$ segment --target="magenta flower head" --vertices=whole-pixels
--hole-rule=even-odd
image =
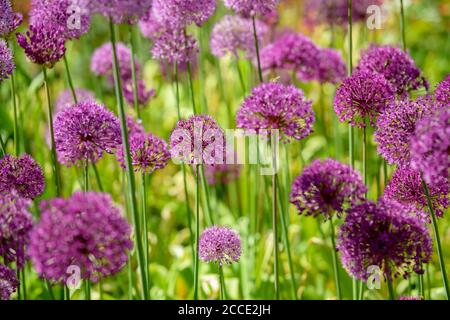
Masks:
[[[406,167],[398,167],[395,171],[390,181],[385,188],[385,197],[395,200],[406,205],[414,205],[418,211],[422,212],[426,210],[428,206],[427,202],[427,198],[422,185],[421,175],[419,171]],[[432,205],[437,216],[442,217],[445,209],[450,206],[448,195],[450,191],[450,185],[449,180],[441,176],[436,176],[428,186]]]
[[[130,136],[136,134],[145,134],[145,130],[143,126],[142,127],[142,122],[141,120],[135,121],[133,117],[129,115],[126,116],[126,121],[128,132],[128,136]]]
[[[216,23],[212,31],[210,41],[211,51],[214,56],[221,57],[225,56],[227,54],[231,54],[237,57],[239,56],[239,52],[242,51],[248,59],[254,58],[256,55],[256,49],[254,39],[252,21],[248,19],[237,16],[226,15],[220,21]],[[265,24],[257,20],[256,23],[256,28],[259,42],[260,41],[264,40],[269,30]]]
[[[74,266],[80,268],[82,279],[89,279],[96,283],[100,277],[105,277],[119,272],[127,262],[129,252],[133,247],[133,243],[130,239],[131,235],[131,230],[130,226],[113,203],[110,196],[104,193],[86,192],[76,192],[68,199],[56,198],[41,204],[42,217],[31,233],[30,238],[29,254],[36,270],[42,278],[64,284],[70,275],[67,271],[70,266]]]
[[[180,63],[192,61],[196,56],[199,50],[196,40],[191,36],[186,34],[183,30],[175,29],[167,29],[155,40],[154,45],[151,51],[154,59],[160,60],[164,60],[172,64],[175,63],[181,64]]]
[[[23,16],[19,13],[14,12],[12,8],[10,0],[0,0],[0,38],[8,39],[13,32],[19,27],[23,20]]]
[[[199,254],[201,259],[206,262],[212,262],[217,263],[221,266],[239,261],[241,253],[241,241],[239,235],[231,229],[227,227],[218,226],[214,226],[207,229],[205,229],[201,235],[199,242]]]
[[[312,109],[312,102],[305,97],[303,91],[291,85],[287,86],[277,83],[264,83],[253,89],[252,94],[246,98],[237,114],[237,124],[239,128],[255,130],[258,133],[262,130],[278,129],[283,134],[279,137],[286,141],[290,141],[292,139],[301,140],[308,136],[312,131],[312,126],[315,120],[314,113]]]
[[[75,103],[71,89],[67,89],[62,92],[57,99],[55,103],[55,108],[56,112],[58,112],[70,107],[74,105]],[[95,101],[95,97],[94,93],[89,90],[84,89],[80,88],[75,88],[75,92],[78,102]]]
[[[304,169],[303,173],[294,180],[290,196],[290,202],[296,206],[300,214],[316,217],[322,214],[325,219],[330,219],[335,212],[339,216],[343,214],[350,206],[359,203],[364,200],[367,188],[362,181],[361,176],[349,166],[341,163],[333,159],[328,159],[323,161],[319,160],[314,161]]]
[[[29,242],[29,234],[32,228],[32,216],[28,209],[31,204],[31,200],[20,197],[17,192],[13,190],[14,191],[0,192],[0,254],[6,264],[13,263],[20,269],[24,266],[26,258],[25,249]]]
[[[202,26],[213,14],[216,8],[216,0],[154,0],[153,5],[154,15],[160,23],[171,28],[183,29],[194,22],[197,26]]]
[[[368,201],[353,207],[349,210],[344,222],[340,228],[338,236],[338,248],[344,268],[354,277],[361,280],[367,280],[370,275],[370,266],[376,266],[382,271],[386,279],[391,279],[401,276],[407,278],[412,271],[423,275],[423,265],[431,260],[432,240],[423,220],[419,219],[412,208],[388,199],[381,199],[378,204]]]
[[[450,146],[450,109],[448,104],[447,106],[424,118],[417,123],[415,133],[412,137],[410,143],[412,166],[421,171],[427,183],[432,184],[435,179],[443,178],[448,181],[450,164],[449,154]]]
[[[130,136],[129,140],[132,163],[135,171],[140,171],[143,173],[151,174],[158,169],[163,169],[167,164],[170,158],[170,153],[166,142],[160,138],[152,134],[136,133]],[[117,157],[119,162],[124,169],[126,165],[124,157],[124,152],[123,148],[119,148],[117,152]]]
[[[134,23],[141,17],[151,8],[152,4],[152,0],[90,0],[87,7],[92,14],[96,13],[112,19],[113,22],[117,24],[126,23],[130,24]]]
[[[46,67],[51,68],[59,61],[63,58],[66,50],[65,43],[64,31],[61,26],[53,24],[36,23],[35,25],[31,25],[25,35],[20,33],[16,34],[17,40],[19,44],[24,50],[26,55],[32,62]]]
[[[337,84],[341,82],[346,76],[347,67],[340,53],[336,50],[329,48],[320,49],[318,69],[317,72],[317,80],[321,83],[328,83]]]
[[[153,89],[147,89],[144,81],[140,79],[138,79],[137,84],[137,101],[139,106],[146,106],[149,102],[155,95],[155,90]],[[123,83],[123,91],[124,97],[127,102],[132,105],[134,104],[134,93],[133,86],[134,88],[133,81],[131,80],[126,81],[128,82]]]
[[[280,0],[223,0],[226,7],[233,10],[237,13],[247,17],[253,16],[257,14],[264,15],[271,13],[273,11],[275,11]]]
[[[192,116],[186,120],[183,119],[178,122],[171,135],[170,140],[171,155],[174,160],[182,163],[191,164],[223,164],[225,161],[224,157],[225,145],[225,141],[224,132],[213,118],[207,115],[202,114]]]
[[[379,154],[390,164],[395,164],[403,166],[409,165],[411,157],[409,148],[411,138],[415,133],[415,129],[418,121],[423,118],[431,114],[435,111],[443,107],[443,104],[433,100],[429,95],[415,100],[402,100],[391,103],[379,117],[377,121],[377,130],[375,133],[375,140],[378,144],[377,149]]]
[[[159,21],[155,15],[154,5],[149,11],[148,9],[147,13],[142,17],[141,17],[138,23],[139,28],[143,36],[151,40],[158,38],[159,36],[166,28],[163,23],[159,22]]]
[[[55,143],[59,161],[68,166],[87,161],[95,163],[102,157],[104,152],[111,153],[121,144],[121,134],[119,121],[114,114],[101,105],[93,101],[82,102],[59,112],[54,120],[55,136]]]
[[[365,127],[365,119],[369,119],[371,124],[374,125],[378,116],[389,104],[394,102],[395,98],[395,92],[393,88],[381,74],[371,73],[365,71],[361,71],[353,74],[352,76],[345,79],[337,90],[334,101],[334,109],[341,122],[347,121],[351,126]]]
[[[91,20],[91,16],[87,7],[87,0],[32,0],[32,8],[30,14],[30,24],[34,25],[39,23],[46,24],[51,24],[60,26],[63,31],[64,36],[66,40],[78,39],[89,31]]]
[[[437,87],[435,91],[435,96],[436,100],[448,105],[450,104],[450,73]]]
[[[4,80],[8,79],[10,77],[13,72],[15,68],[15,64],[14,62],[12,53],[8,47],[6,42],[4,40],[0,39],[0,83]]]
[[[364,71],[378,73],[384,76],[393,86],[395,91],[398,95],[403,96],[412,90],[416,90],[422,87],[428,90],[428,83],[426,79],[421,76],[421,72],[416,66],[409,54],[405,53],[401,49],[389,46],[371,46],[363,55],[356,69],[358,71]]]
[[[0,160],[0,192],[15,190],[20,197],[31,199],[38,197],[43,193],[45,186],[45,180],[43,172],[39,165],[30,155],[26,154],[19,157],[15,157],[7,154]]]
[[[0,264],[0,300],[9,300],[11,296],[17,289],[19,285],[19,280],[17,279],[16,272],[13,270],[2,264]]]

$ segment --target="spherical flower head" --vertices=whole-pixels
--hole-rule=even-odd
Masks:
[[[126,120],[128,136],[130,136],[136,134],[145,134],[145,130],[143,126],[142,127],[142,122],[140,119],[137,121],[135,121],[133,117],[129,115],[126,115]]]
[[[269,13],[275,10],[280,0],[224,0],[225,6],[230,9],[235,11],[237,13],[247,17],[253,16],[257,14],[264,15]]]
[[[345,221],[340,228],[338,236],[338,248],[344,268],[354,277],[361,280],[367,280],[370,275],[369,266],[376,266],[381,269],[386,279],[391,279],[401,276],[407,278],[412,271],[423,275],[423,265],[431,261],[432,241],[424,221],[418,218],[411,208],[394,201],[386,199],[381,199],[378,204],[368,201],[351,208],[346,216]]]
[[[71,89],[67,89],[62,92],[57,99],[55,103],[55,108],[56,112],[58,112],[70,107],[74,105],[75,103]],[[80,88],[75,88],[75,92],[78,102],[95,101],[95,97],[94,93],[89,90],[84,89]]]
[[[312,131],[312,126],[315,120],[314,113],[312,107],[312,102],[305,97],[303,91],[291,85],[287,86],[277,83],[263,83],[252,90],[252,94],[246,98],[237,114],[237,124],[239,128],[255,130],[258,134],[262,130],[266,130],[277,129],[281,131],[280,138],[287,142],[292,139],[301,140],[308,136]]]
[[[36,270],[42,278],[61,283],[65,283],[70,274],[66,273],[69,266],[76,266],[80,268],[81,278],[97,282],[100,277],[105,277],[119,272],[127,262],[129,252],[134,246],[130,239],[131,233],[130,226],[113,203],[110,196],[104,193],[86,192],[76,192],[69,199],[56,198],[41,204],[42,217],[31,233],[30,238],[29,254]]]
[[[450,105],[450,73],[437,87],[435,91],[435,99],[445,104]]]
[[[396,47],[388,46],[371,46],[363,55],[356,69],[358,71],[364,71],[378,73],[384,76],[392,85],[398,95],[405,96],[409,92],[423,87],[428,90],[428,83],[426,79],[421,76],[421,71],[417,67],[409,54]]]
[[[17,289],[19,285],[19,280],[17,279],[16,272],[13,270],[2,264],[0,264],[0,300],[9,300],[11,296]]]
[[[186,120],[183,119],[178,122],[171,135],[170,142],[171,155],[174,160],[189,164],[221,164],[225,162],[224,156],[225,142],[224,132],[213,118],[207,115],[202,114],[192,116]]]
[[[240,51],[245,53],[246,58],[250,59],[256,57],[256,47],[255,47],[253,31],[252,20],[236,16],[227,15],[214,25],[211,35],[210,44],[212,54],[218,57],[222,57],[227,54],[231,54],[238,57]],[[259,42],[265,39],[269,31],[267,26],[258,20],[256,22],[256,28]]]
[[[155,91],[156,90],[152,89],[147,90],[145,83],[143,80],[139,79],[137,82],[137,101],[139,106],[146,106],[149,102],[155,95]],[[123,91],[124,97],[127,102],[132,105],[134,105],[134,99],[135,101],[133,88],[134,86],[133,81],[128,81],[123,84]]]
[[[189,62],[195,58],[199,50],[198,45],[195,39],[191,36],[186,34],[184,30],[174,29],[169,29],[164,32],[155,40],[154,45],[151,51],[154,59],[160,60],[164,60],[170,63],[178,63]]]
[[[87,6],[91,13],[96,13],[104,15],[106,17],[111,18],[113,22],[117,24],[126,23],[130,24],[134,23],[141,17],[151,8],[152,4],[152,0],[90,0]]]
[[[7,44],[4,40],[0,39],[0,83],[4,80],[8,79],[11,75],[15,69],[15,65],[12,53],[10,49],[8,48]]]
[[[54,121],[55,139],[55,143],[59,161],[68,166],[88,162],[95,163],[102,157],[104,152],[111,153],[121,144],[121,134],[119,121],[114,114],[101,105],[93,101],[89,101],[79,103],[58,113]]]
[[[220,226],[214,226],[204,230],[201,235],[199,242],[199,257],[205,262],[212,262],[217,263],[221,266],[239,261],[241,253],[241,241],[239,236],[236,232],[229,228]]]
[[[319,62],[318,58],[320,54],[319,48],[307,37],[293,32],[287,32],[281,36],[272,43],[262,49],[260,54],[261,62],[261,66],[264,71],[277,70],[277,69],[286,70],[295,70],[300,81],[305,81],[315,79],[317,76],[317,66]]]
[[[54,24],[50,24],[36,23],[35,25],[31,25],[25,35],[20,33],[16,34],[17,40],[19,44],[24,50],[27,57],[34,63],[45,66],[48,68],[52,68],[55,64],[63,58],[66,50],[64,33],[62,27]]]
[[[341,163],[333,159],[327,159],[323,161],[317,159],[304,169],[303,173],[294,180],[290,196],[290,202],[297,206],[300,215],[317,217],[322,214],[326,220],[331,218],[335,212],[339,217],[352,205],[359,203],[364,199],[367,188],[362,181],[361,176],[349,166]]]
[[[317,74],[317,80],[321,83],[328,83],[337,84],[343,80],[346,76],[347,67],[340,53],[336,50],[328,48],[320,50],[318,67]]]
[[[30,14],[30,24],[42,23],[45,24],[52,24],[60,26],[63,31],[64,36],[66,40],[78,39],[89,31],[91,20],[91,16],[87,7],[87,0],[32,0],[32,8]]]
[[[10,0],[0,0],[0,38],[8,39],[11,34],[19,27],[23,20],[23,16],[19,13],[14,12],[12,8]]]
[[[24,198],[33,199],[40,196],[43,192],[45,187],[45,180],[43,172],[39,165],[30,155],[26,154],[16,157],[6,154],[0,161],[0,192],[15,190],[18,194],[20,196]]]
[[[25,249],[29,242],[29,234],[32,228],[32,216],[28,209],[31,204],[31,200],[20,197],[17,192],[13,190],[14,191],[4,191],[0,192],[0,256],[3,257],[5,263],[15,263],[19,269],[23,268],[26,258]]]
[[[403,166],[409,166],[411,157],[409,148],[411,138],[415,133],[415,129],[418,121],[444,106],[427,95],[414,100],[402,100],[391,103],[378,118],[377,123],[377,130],[375,133],[375,140],[377,144],[378,153],[390,164],[395,164]]]
[[[421,212],[426,211],[428,207],[427,198],[423,186],[420,172],[409,167],[398,167],[395,171],[390,181],[385,188],[385,197],[395,200],[406,205],[413,205]],[[443,177],[435,177],[431,184],[430,182],[428,185],[432,206],[437,216],[442,217],[444,211],[449,205],[448,195],[450,191],[450,184],[448,180]]]
[[[159,22],[172,28],[182,29],[193,23],[194,23],[198,26],[202,26],[213,14],[216,8],[216,0],[154,0],[153,5],[154,14]]]
[[[435,179],[443,178],[448,181],[450,164],[449,154],[450,146],[450,107],[447,105],[428,116],[417,122],[415,133],[411,138],[410,144],[411,156],[411,162],[413,167],[422,172],[426,183],[433,184]]]
[[[139,19],[138,25],[141,32],[143,36],[151,40],[157,39],[159,36],[166,28],[163,23],[160,22],[155,15],[154,9],[154,5],[144,16]]]
[[[166,166],[170,158],[170,153],[166,142],[162,139],[152,134],[147,134],[134,134],[129,137],[130,153],[134,170],[149,174],[153,173],[155,170],[162,169]],[[119,148],[117,154],[118,161],[125,170],[126,166],[123,148]]]

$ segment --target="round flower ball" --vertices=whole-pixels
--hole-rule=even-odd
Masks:
[[[152,6],[152,0],[92,0],[87,2],[87,7],[91,14],[97,13],[111,19],[115,24],[128,23],[132,24],[136,22],[136,20],[143,16]]]
[[[58,97],[55,103],[55,108],[56,112],[62,111],[63,110],[74,105],[75,103],[71,89],[67,89],[62,92]],[[78,102],[95,101],[95,95],[92,91],[80,88],[75,88],[75,92]]]
[[[435,99],[445,104],[450,105],[450,73],[437,87],[435,91]]]
[[[131,227],[115,206],[108,194],[91,192],[76,192],[69,199],[57,198],[41,203],[41,219],[30,234],[29,255],[38,274],[44,279],[64,284],[69,276],[67,269],[71,266],[78,266],[81,271],[81,278],[97,282],[99,278],[107,277],[120,271],[128,260],[128,255],[134,244],[130,239],[131,235]]]
[[[217,226],[213,226],[203,231],[200,237],[199,244],[199,255],[202,260],[206,262],[213,262],[218,264],[221,266],[239,261],[241,253],[241,241],[239,235],[233,230],[227,227]]]
[[[0,83],[4,80],[8,79],[11,75],[15,69],[15,64],[13,58],[12,52],[11,51],[8,47],[6,42],[4,40],[0,39]]]
[[[347,68],[345,63],[341,55],[337,50],[329,48],[320,49],[319,59],[319,63],[317,69],[317,80],[321,83],[328,83],[337,84],[341,82],[346,76]]]
[[[275,11],[278,4],[281,0],[250,0],[252,1],[246,0],[223,0],[226,7],[246,17],[253,16],[257,14],[264,15],[269,14],[274,11]]]
[[[0,0],[0,38],[8,39],[12,33],[16,30],[23,21],[23,17],[20,13],[14,12],[10,0]]]
[[[161,33],[157,39],[155,39],[151,52],[154,59],[168,62],[171,64],[175,63],[180,64],[193,61],[199,50],[197,42],[191,35],[186,34],[183,30],[175,29],[173,30],[169,29]]]
[[[153,5],[154,15],[157,20],[164,25],[168,26],[173,29],[183,29],[194,22],[198,26],[202,26],[213,14],[216,10],[217,2],[216,0],[154,0]]]
[[[17,279],[16,272],[13,270],[2,264],[0,264],[0,300],[9,300],[11,296],[17,289],[19,285],[19,280]]]

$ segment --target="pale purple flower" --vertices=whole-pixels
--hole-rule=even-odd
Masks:
[[[146,14],[139,20],[138,25],[143,36],[151,40],[157,39],[162,32],[166,29],[166,26],[158,20],[156,16],[155,17],[154,7],[153,7],[149,10],[148,10]]]
[[[329,48],[320,49],[319,59],[319,63],[317,67],[317,80],[321,83],[329,83],[338,84],[346,77],[347,67],[341,55],[337,50]]]
[[[144,81],[139,79],[137,82],[137,101],[139,106],[146,106],[152,97],[153,98],[155,95],[155,90],[153,89],[147,89]],[[132,80],[130,80],[124,83],[123,84],[123,92],[125,100],[130,104],[133,105],[135,100],[134,95],[134,88],[133,90],[134,85]]]
[[[171,28],[183,29],[194,22],[197,26],[202,26],[213,14],[216,8],[216,0],[153,0],[153,5],[154,15],[160,23]]]
[[[278,4],[281,0],[223,0],[226,7],[233,10],[237,13],[247,17],[257,15],[255,14],[265,15],[275,10],[276,10]]]
[[[151,8],[152,4],[152,0],[90,0],[87,6],[91,13],[96,13],[104,15],[104,16],[112,19],[114,23],[118,24],[123,23],[134,23],[141,17]]]
[[[172,30],[168,29],[163,32],[155,41],[153,47],[151,51],[154,59],[160,60],[164,60],[172,64],[177,63],[179,64],[185,62],[192,61],[197,54],[199,50],[198,45],[195,39],[191,36],[185,33],[185,31],[177,29]]]
[[[19,27],[23,20],[23,16],[19,13],[13,11],[10,0],[0,0],[0,38],[8,39],[13,32]]]
[[[0,300],[9,300],[11,296],[17,289],[19,285],[19,280],[17,279],[16,272],[13,270],[2,264],[0,264]]]
[[[75,103],[71,89],[67,89],[62,92],[57,99],[55,103],[55,109],[56,113],[74,105]],[[95,101],[95,97],[94,93],[89,90],[80,88],[75,88],[75,92],[78,102]]]
[[[15,65],[12,53],[10,49],[8,48],[7,44],[4,40],[0,39],[0,83],[4,80],[8,79],[11,75],[15,69]]]
[[[221,267],[225,264],[230,264],[236,262],[238,262],[241,254],[241,241],[239,235],[233,230],[227,227],[217,226],[213,226],[203,231],[199,241],[199,254],[201,259],[206,262],[211,262],[218,263]]]
[[[439,101],[448,105],[450,105],[450,73],[437,87],[435,91],[435,98]]]
[[[142,122],[140,119],[136,121],[135,121],[133,117],[129,115],[126,115],[126,122],[127,126],[128,136],[130,136],[134,134],[145,134],[145,130],[143,126],[142,127]]]

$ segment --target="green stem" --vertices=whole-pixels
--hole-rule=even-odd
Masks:
[[[196,239],[195,244],[195,251],[194,272],[194,300],[198,300],[199,273],[199,248],[200,226],[200,170],[200,166],[198,163],[196,166],[196,228],[195,235]]]
[[[247,95],[246,94],[246,90],[244,78],[240,65],[238,57],[237,57],[235,62],[238,73],[240,83],[242,91],[243,96]]]
[[[340,301],[342,298],[342,293],[340,283],[340,279],[338,266],[338,262],[337,251],[335,241],[335,234],[334,225],[332,219],[332,215],[329,220],[330,222],[331,237],[332,251],[333,269],[334,267],[335,284],[337,293],[337,297]]]
[[[258,74],[259,82],[261,83],[263,82],[263,78],[261,64],[259,48],[259,44],[257,32],[256,27],[256,19],[254,14],[252,17],[253,28],[253,32],[254,40],[256,51],[257,60],[258,70]]]
[[[391,300],[395,300],[395,295],[392,282],[392,279],[387,279],[387,283],[389,295],[389,299]]]
[[[407,46],[406,43],[406,33],[405,26],[406,28],[405,21],[405,17],[403,0],[400,0],[400,5],[401,17],[400,21],[401,35],[402,45],[403,51],[407,52],[406,51]]]
[[[197,114],[196,104],[195,97],[193,82],[193,80],[191,66],[190,62],[188,60],[187,64],[187,68],[189,81],[189,85],[191,101],[192,105],[193,113],[196,114]]]
[[[277,212],[278,208],[277,199],[278,180],[277,178],[278,174],[276,173],[277,169],[276,152],[276,147],[274,143],[272,146],[272,158],[273,170],[274,170],[272,178],[272,224],[273,230],[274,252],[274,279],[275,293],[275,297],[278,301],[280,299],[279,280],[279,257],[278,234],[278,221]]]
[[[66,55],[64,55],[63,58],[64,63],[69,87],[71,91],[72,96],[75,103],[76,105],[78,102],[78,101],[72,78],[68,62]]]
[[[13,127],[14,133],[14,138],[15,152],[16,156],[19,156],[20,152],[20,147],[18,123],[18,109],[16,97],[16,89],[14,71],[11,75],[11,96],[13,104],[13,109],[14,125],[13,123],[14,129]]]
[[[217,71],[219,85],[219,89],[221,94],[221,99],[226,102],[224,103],[226,104],[228,121],[229,128],[234,128],[234,122],[233,115],[228,97],[225,93],[224,87],[224,83],[219,59],[215,59],[215,63]]]
[[[94,170],[94,172],[96,179],[98,187],[101,192],[104,192],[104,190],[99,173],[97,167],[95,163],[92,163],[92,166]]]
[[[134,109],[136,110],[138,118],[141,119],[140,109],[139,105],[138,96],[138,83],[137,78],[136,57],[136,50],[134,38],[133,33],[133,25],[131,24],[130,23],[129,28],[130,43],[131,49],[131,61],[132,75],[133,87],[133,91]]]
[[[89,188],[89,160],[86,159],[85,165],[84,168],[84,192],[87,192]]]
[[[424,300],[425,298],[425,290],[424,285],[423,276],[422,274],[418,274],[418,282],[419,290],[419,294]]]
[[[90,280],[88,279],[87,278],[84,282],[84,286],[85,300],[91,300],[91,289]]]
[[[144,299],[148,299],[149,295],[146,276],[146,268],[144,264],[145,258],[144,250],[142,242],[142,238],[139,215],[137,207],[135,188],[135,179],[131,161],[129,141],[128,140],[128,134],[124,104],[120,73],[117,55],[115,29],[112,19],[111,17],[109,23],[111,40],[113,51],[113,64],[115,87],[118,110],[121,125],[122,139],[124,150],[126,166],[126,171],[128,180],[129,194],[130,194],[129,199],[131,203],[131,208],[135,230],[136,245],[137,249],[138,263],[140,271],[140,280],[143,292],[142,296]]]
[[[150,289],[149,283],[150,279],[149,278],[149,256],[148,235],[148,229],[147,196],[147,186],[145,173],[142,173],[141,179],[142,187],[141,193],[142,199],[142,215],[143,219],[142,221],[143,225],[144,239],[143,237],[145,252],[145,263],[147,274],[147,284]]]
[[[370,187],[368,185],[367,164],[367,147],[368,149],[367,140],[367,120],[366,123],[364,127],[363,128],[363,158],[362,156],[363,162],[363,179],[364,183],[368,188],[369,189]],[[367,191],[366,194],[366,198],[368,194],[368,192]]]
[[[0,145],[3,156],[4,155],[6,154],[6,146],[1,135],[1,132],[0,134]]]
[[[227,299],[226,289],[224,275],[223,270],[223,266],[221,265],[219,265],[219,269],[220,285],[220,300],[224,300]]]
[[[204,190],[205,194],[206,208],[205,207],[206,215],[208,218],[210,224],[213,225],[215,224],[214,219],[212,213],[212,209],[210,201],[210,197],[209,186],[208,186],[204,171],[204,167],[202,165],[201,167],[201,180],[202,186]]]
[[[45,286],[47,290],[51,300],[55,300],[55,298],[50,282],[47,280],[45,280]]]

